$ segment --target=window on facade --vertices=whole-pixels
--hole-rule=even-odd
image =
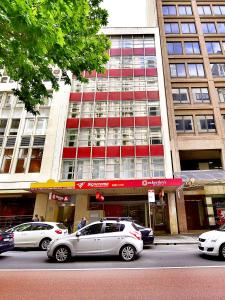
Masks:
[[[208,54],[221,54],[222,52],[221,47],[219,42],[208,42],[210,41],[206,42],[206,46]]]
[[[122,158],[122,167],[121,178],[134,178],[135,174],[135,168],[134,159],[132,158]]]
[[[200,54],[200,47],[199,42],[193,42],[189,41],[191,42],[186,42],[184,43],[185,51],[186,54]]]
[[[83,92],[95,92],[96,90],[96,79],[94,78],[89,78],[89,82],[88,83],[84,83],[83,86]],[[107,66],[106,67],[107,69]]]
[[[192,92],[193,98],[195,102],[200,102],[204,103],[206,102],[210,102],[210,98],[208,88],[192,88]]]
[[[199,15],[211,15],[212,13],[210,5],[199,5],[198,7],[198,11]]]
[[[106,117],[107,115],[107,102],[105,101],[99,101],[95,103],[95,117]]]
[[[145,101],[135,101],[134,106],[135,116],[146,116],[147,114],[147,103],[149,102]]]
[[[5,133],[6,128],[7,124],[7,119],[0,119],[0,135],[4,135]]]
[[[152,157],[151,160],[151,165],[152,177],[163,177],[165,176],[164,165],[164,159],[161,157]]]
[[[109,83],[109,82],[108,78],[102,78],[98,80],[97,83],[96,90],[99,91],[108,91]]]
[[[188,68],[189,76],[192,77],[203,77],[205,76],[203,64],[188,64]]]
[[[203,33],[208,34],[212,33],[216,33],[216,28],[215,23],[202,23],[202,29]]]
[[[74,168],[75,162],[76,161],[69,160],[65,160],[63,161],[62,170],[62,179],[71,180],[69,179],[74,179],[74,174],[75,166]]]
[[[15,173],[25,173],[26,171],[26,170],[28,163],[28,150],[30,149],[26,148],[21,148],[20,147],[19,152],[17,160]]]
[[[79,102],[70,102],[69,106],[68,117],[69,118],[78,118],[80,117],[81,103]]]
[[[216,5],[214,6],[213,7],[213,13],[216,15],[225,15],[225,6],[223,5]]]
[[[175,15],[177,14],[176,10],[176,6],[174,5],[163,5],[162,9],[163,11],[163,15]]]
[[[106,138],[106,129],[104,128],[94,128],[93,130],[92,145],[95,146],[105,146]]]
[[[76,129],[67,129],[66,133],[65,142],[65,147],[75,147],[77,146],[77,142],[78,130]]]
[[[78,139],[78,146],[81,147],[91,146],[92,134],[92,130],[90,129],[83,129],[83,127],[80,131],[80,133]]]
[[[9,93],[6,93],[5,98],[4,107],[11,108],[13,103],[14,98],[13,94]]]
[[[180,42],[167,42],[167,51],[169,55],[178,55],[183,54],[182,43]]]
[[[148,115],[151,116],[159,116],[160,114],[160,108],[159,101],[149,101],[148,104]]]
[[[189,97],[188,89],[186,88],[173,88],[172,91],[173,102],[176,103],[188,103],[190,102]]]
[[[217,23],[218,33],[225,33],[225,23]]]
[[[213,77],[224,77],[225,75],[225,64],[223,63],[212,63],[210,64]]]
[[[31,118],[25,120],[25,124],[23,132],[24,135],[32,135],[34,128],[35,119],[29,119]]]
[[[149,139],[150,144],[162,144],[162,133],[160,128],[156,127],[155,128],[151,127],[153,128],[149,128],[149,135],[150,141]]]
[[[108,141],[108,146],[116,146],[121,145],[121,133],[120,128],[108,128],[108,136],[107,143]]]
[[[125,81],[127,81],[126,85],[130,87],[131,84],[131,88],[127,89],[123,87],[122,88],[122,78],[110,78],[109,83],[109,91],[112,91],[116,92],[114,91],[128,90],[132,90],[133,86],[132,81],[134,79],[130,78],[129,79],[127,78],[123,79]]]
[[[150,177],[150,168],[149,159],[147,158],[136,158],[136,178],[145,178]]]
[[[41,148],[33,148],[31,152],[30,163],[29,167],[29,171],[27,172],[31,173],[35,173],[40,172],[42,159],[43,153],[43,149]]]
[[[120,160],[117,158],[108,158],[110,159],[106,159],[106,178],[110,179],[110,178],[114,179],[112,178],[119,178],[120,176]]]
[[[181,32],[184,34],[189,34],[196,33],[196,28],[195,23],[181,23]]]
[[[12,119],[11,124],[10,130],[9,131],[9,135],[17,135],[18,130],[20,122],[20,119]]]
[[[122,117],[129,117],[134,116],[134,105],[133,101],[123,101],[122,104]]]
[[[144,128],[139,127],[135,128],[135,139],[136,145],[148,145],[148,132],[147,128]]]
[[[85,179],[90,178],[90,160],[88,159],[79,159],[77,160],[76,171],[75,178],[78,179]]]
[[[185,64],[170,64],[170,71],[171,77],[186,77],[186,75]]]
[[[196,116],[197,119],[198,129],[199,132],[215,132],[216,130],[214,118],[212,115],[208,115],[206,116]]]
[[[225,88],[217,88],[218,96],[219,96],[219,100],[221,103],[225,102]]]
[[[108,106],[108,116],[111,117],[119,117],[120,115],[120,102],[118,101],[109,101]]]
[[[9,173],[13,154],[13,149],[5,149],[4,152],[2,161],[1,172],[4,173]]]
[[[177,23],[165,23],[164,25],[165,33],[168,34],[178,34],[179,32],[179,24]]]
[[[82,88],[82,86],[81,82],[80,82],[77,80],[72,80],[72,84],[71,91],[74,92],[81,92]]]
[[[93,104],[94,103],[90,102],[86,101],[88,102],[83,102],[81,113],[81,117],[84,118],[89,118],[93,117]]]
[[[192,9],[190,5],[179,5],[178,8],[179,15],[185,16],[188,15],[192,15],[193,13],[192,14]]]
[[[95,179],[101,178],[105,178],[105,160],[103,159],[93,159],[92,172],[92,178]]]
[[[193,129],[193,120],[192,116],[176,116],[175,119],[176,127],[176,131],[179,132],[191,132],[195,131]]]
[[[37,135],[45,135],[46,133],[47,126],[48,120],[47,118],[38,118],[37,121],[35,133]]]
[[[127,146],[130,145],[128,146],[134,145],[134,128],[121,128],[121,132],[122,144],[123,146]]]

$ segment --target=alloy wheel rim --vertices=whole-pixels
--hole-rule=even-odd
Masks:
[[[50,242],[49,240],[44,240],[42,243],[42,249],[45,250],[46,250]]]
[[[68,250],[65,248],[59,248],[56,252],[56,257],[57,261],[65,261],[68,257]]]
[[[223,246],[222,249],[222,255],[225,259],[225,246]]]
[[[130,260],[132,259],[134,255],[134,251],[132,247],[125,247],[122,252],[122,255],[125,260]]]

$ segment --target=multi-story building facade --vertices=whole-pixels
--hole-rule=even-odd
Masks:
[[[174,173],[188,181],[186,187],[177,194],[177,206],[179,230],[184,232],[188,230],[203,229],[209,226],[214,226],[218,223],[224,222],[225,198],[224,178],[225,154],[225,145],[224,141],[225,135],[225,108],[224,104],[225,94],[225,66],[224,62],[225,56],[225,1],[179,0],[174,1],[164,0],[157,0],[157,9],[162,49],[166,93],[173,165]]]

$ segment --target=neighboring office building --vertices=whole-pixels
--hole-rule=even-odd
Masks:
[[[191,185],[188,189],[188,185],[178,193],[177,204],[179,230],[183,232],[202,229],[215,225],[218,219],[225,219],[225,188],[224,184],[225,152],[225,22],[225,1],[199,1],[193,0],[179,1],[157,0],[157,8],[160,31],[165,79],[165,83],[172,154],[174,174],[187,180]]]
[[[69,220],[76,225],[84,215],[90,222],[104,216],[131,216],[147,225],[149,221],[148,200],[148,189],[154,190],[156,195],[156,203],[152,205],[152,223],[155,230],[178,233],[175,199],[175,191],[181,184],[181,180],[174,180],[172,173],[166,106],[159,34],[157,26],[155,1],[139,1],[129,2],[130,13],[135,2],[136,9],[143,7],[143,11],[137,10],[136,16],[141,16],[139,26],[131,27],[132,21],[129,17],[129,10],[120,27],[120,22],[102,30],[111,37],[112,45],[110,52],[110,60],[105,74],[85,74],[89,79],[89,84],[81,84],[74,79],[71,91],[61,164],[60,182],[51,182],[31,184],[32,190],[40,194],[35,207],[35,212],[39,214],[45,214],[53,200],[48,200],[50,191],[57,195],[72,195],[75,200],[75,213],[68,203],[58,204],[58,220]],[[96,198],[96,193],[104,195],[104,202],[100,203]]]

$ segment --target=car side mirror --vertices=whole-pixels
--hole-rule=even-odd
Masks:
[[[79,230],[76,234],[77,237],[81,236],[81,232]]]

